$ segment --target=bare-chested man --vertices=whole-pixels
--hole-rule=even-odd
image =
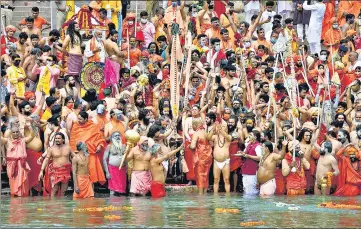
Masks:
[[[230,160],[229,149],[232,138],[222,126],[220,123],[216,123],[215,127],[207,135],[208,141],[213,141],[214,145],[213,157],[214,157],[213,173],[214,177],[214,183],[213,187],[214,189],[214,193],[218,193],[219,187],[220,178],[221,172],[223,177],[226,192],[229,193],[230,191],[230,179],[229,181],[230,173]]]
[[[26,34],[28,33],[22,32],[19,34],[19,39],[16,43],[17,49],[16,47],[16,52],[20,57],[23,61],[23,58],[25,54],[25,50],[28,45],[27,42],[28,37],[30,37]]]
[[[62,102],[61,104],[64,104],[64,101],[66,97],[71,96],[75,102],[76,101],[80,98],[80,97],[78,89],[76,87],[76,82],[74,76],[65,76],[65,83],[66,83],[64,87],[59,90]]]
[[[29,16],[30,17],[25,18],[26,26],[26,27],[21,30],[21,32],[25,32],[29,37],[34,34],[38,35],[40,39],[42,36],[41,30],[35,27],[34,26],[34,18]]]
[[[70,161],[70,156],[73,156],[69,145],[65,143],[65,135],[59,132],[55,134],[55,146],[48,148],[47,152],[47,156],[42,164],[41,170],[38,177],[39,181],[43,179],[45,169],[48,164],[49,160],[53,160],[51,164],[49,164],[50,178],[52,189],[51,196],[54,197],[60,189],[60,195],[64,195],[64,194],[68,187],[68,182],[71,177],[71,169],[72,167]]]
[[[106,52],[110,58],[118,63],[122,66],[124,61],[123,56],[124,58],[124,53],[121,51],[120,46],[119,48],[117,44],[118,36],[118,32],[115,30],[111,30],[109,34],[109,38],[104,42],[104,47]]]
[[[64,40],[62,48],[63,48],[63,52],[67,53],[69,54],[68,61],[68,73],[69,75],[78,76],[82,69],[83,65],[83,61],[82,48],[86,46],[82,43],[82,39],[80,33],[79,34],[80,29],[79,24],[74,21],[69,24],[67,31],[67,34]]]
[[[165,154],[161,152],[161,148],[160,144],[156,143],[155,142],[150,148],[149,150],[152,155],[152,157],[150,161],[150,170],[152,175],[151,194],[153,198],[157,198],[166,196],[165,188],[165,184],[164,169],[163,162],[178,152],[183,148],[183,143],[181,146],[174,150],[170,152]]]
[[[78,121],[78,117],[79,113],[83,110],[83,106],[81,102],[78,100],[74,102],[73,112],[70,113],[67,117],[66,124],[66,128],[69,134],[71,131],[71,129],[74,123]]]
[[[106,176],[108,180],[108,187],[112,196],[115,193],[126,193],[127,167],[125,166],[119,168],[120,165],[125,152],[125,145],[122,144],[121,135],[119,131],[114,131],[110,137],[110,143],[107,147],[104,153],[103,158],[103,165]]]
[[[274,194],[276,190],[276,186],[275,173],[278,162],[283,159],[287,151],[287,147],[288,141],[284,140],[282,143],[283,148],[279,154],[275,153],[274,152],[273,145],[272,143],[268,141],[263,143],[262,146],[263,150],[263,154],[260,161],[258,170],[257,174],[257,178],[258,182],[260,185],[260,195],[263,196],[267,196],[274,195]]]
[[[75,154],[72,160],[72,169],[74,185],[74,190],[73,197],[74,199],[94,197],[93,185],[91,180],[90,178],[88,165],[89,159],[89,154],[88,149],[86,144],[82,142],[79,142],[76,147],[78,152]]]
[[[325,195],[329,195],[330,193],[331,184],[329,183],[333,176],[337,176],[339,174],[339,170],[336,158],[332,155],[332,143],[329,141],[325,141],[321,146],[320,153],[320,157],[317,164],[316,175],[314,194],[318,195],[320,194]],[[323,181],[324,178],[327,182],[326,186],[324,186]],[[329,177],[329,173],[333,173],[331,174],[333,175]]]
[[[350,135],[351,143],[355,146],[360,150],[361,148],[361,125],[357,125],[355,130],[350,133]]]
[[[26,91],[35,91],[38,78],[36,74],[35,73],[34,75],[32,71],[36,63],[36,59],[39,57],[41,50],[37,48],[32,48],[30,52],[30,55],[26,57],[23,64],[23,68],[25,72],[27,77],[25,87],[26,87]]]
[[[150,170],[150,165],[151,155],[149,151],[149,143],[148,145],[149,140],[154,141],[144,136],[141,136],[137,146],[132,149],[127,157],[126,156],[127,161],[133,160],[133,165],[131,178],[131,182],[130,193],[134,195],[138,194],[143,196],[150,192],[151,188],[151,184],[152,178]]]

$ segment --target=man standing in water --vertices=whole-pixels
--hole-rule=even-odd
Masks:
[[[106,174],[106,178],[108,179],[108,187],[112,195],[115,193],[126,193],[126,183],[127,179],[126,175],[127,171],[127,167],[126,166],[119,168],[121,162],[124,155],[125,149],[124,145],[122,143],[121,135],[119,131],[116,131],[111,134],[110,143],[107,147],[103,156],[103,164],[104,170]]]
[[[196,178],[196,182],[198,189],[198,194],[203,194],[207,192],[209,181],[209,171],[212,164],[212,149],[210,144],[207,139],[206,132],[203,123],[201,119],[192,119],[192,126],[194,133],[192,137],[191,143],[189,147],[190,149],[194,150],[195,157],[194,164],[194,170]]]
[[[50,160],[53,162],[49,166],[49,171],[51,183],[52,188],[51,197],[54,197],[60,189],[60,195],[63,196],[68,187],[68,182],[71,177],[71,169],[70,156],[73,155],[69,146],[69,145],[65,144],[65,135],[58,131],[55,135],[55,145],[47,149],[47,154],[45,159],[42,164],[41,170],[38,178],[39,180],[43,179],[44,171]]]
[[[317,195],[330,195],[330,191],[331,185],[328,179],[332,179],[332,176],[336,176],[339,174],[339,170],[338,166],[337,161],[335,158],[332,154],[332,143],[328,141],[326,141],[321,145],[320,152],[320,157],[317,164],[316,175],[314,194]],[[326,179],[328,184],[324,188],[322,185],[322,179]],[[332,175],[331,177],[327,177],[330,172]]]
[[[275,172],[277,165],[278,162],[283,159],[287,151],[287,146],[288,142],[289,141],[285,140],[282,143],[282,149],[280,154],[274,153],[273,150],[273,144],[270,142],[264,142],[262,146],[263,148],[263,154],[260,161],[258,170],[257,175],[257,179],[260,185],[260,195],[263,196],[270,196],[275,194],[276,188]]]
[[[150,192],[152,179],[150,170],[149,172],[150,166],[151,155],[149,151],[149,147],[148,138],[144,136],[141,136],[137,146],[132,149],[127,157],[127,161],[133,160],[133,165],[131,178],[131,182],[130,193],[136,196],[136,194],[145,196],[145,195]]]
[[[174,155],[182,149],[183,145],[183,144],[178,148],[164,155],[161,154],[161,145],[157,143],[151,143],[150,148],[149,150],[152,156],[151,160],[150,161],[150,169],[152,176],[151,193],[153,198],[157,198],[166,196],[165,187],[164,167],[162,163],[162,162],[166,160],[170,157]]]
[[[213,141],[214,145],[214,164],[213,168],[214,182],[214,193],[218,193],[219,188],[220,176],[222,172],[226,192],[229,193],[230,191],[230,179],[229,181],[230,173],[230,165],[229,148],[232,138],[221,125],[222,124],[218,123],[212,129],[208,135],[208,140]]]
[[[62,47],[64,52],[69,54],[67,64],[68,62],[68,75],[78,76],[83,66],[82,45],[83,47],[81,36],[79,32],[80,28],[78,23],[74,21],[69,24],[67,31],[67,34],[63,43]],[[67,51],[67,48],[69,48],[69,51]]]
[[[78,152],[75,154],[72,160],[72,169],[74,185],[73,199],[94,197],[94,193],[93,189],[92,182],[90,179],[88,164],[89,160],[88,156],[89,156],[88,150],[86,144],[82,142],[79,142],[76,147]]]

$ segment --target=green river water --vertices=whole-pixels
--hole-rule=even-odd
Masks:
[[[316,196],[299,196],[295,197],[277,196],[271,198],[247,197],[236,194],[227,196],[223,194],[216,196],[210,193],[201,197],[194,193],[170,193],[167,197],[159,199],[153,199],[149,197],[105,197],[75,201],[70,197],[52,199],[39,197],[19,198],[11,198],[7,196],[1,196],[1,227],[90,227],[94,228],[125,227],[183,227],[232,228],[241,227],[240,222],[265,222],[261,227],[306,227],[319,228],[342,227],[354,227],[361,228],[361,210],[326,209],[316,207],[319,203],[330,201],[340,204],[361,205],[361,197],[347,198]],[[109,212],[74,212],[74,209],[96,207],[104,207],[110,205],[118,207],[123,206],[131,206],[133,210],[120,210]],[[239,209],[240,213],[216,213],[215,208],[234,208]],[[120,216],[117,220],[110,220],[105,218],[106,214]]]

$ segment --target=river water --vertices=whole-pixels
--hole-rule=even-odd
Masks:
[[[361,205],[361,197],[347,198],[316,196],[299,196],[295,197],[279,196],[270,198],[246,197],[239,194],[232,194],[228,196],[224,194],[217,195],[209,194],[201,196],[194,193],[170,193],[167,197],[159,199],[153,199],[149,197],[104,197],[82,200],[74,200],[70,197],[52,199],[39,197],[19,198],[11,198],[7,196],[1,196],[1,227],[90,227],[94,228],[125,227],[188,227],[229,228],[242,227],[240,223],[249,222],[260,222],[264,224],[257,227],[310,227],[314,228],[345,227],[361,227],[361,210],[328,209],[318,208],[317,204],[330,201],[340,204]],[[132,207],[132,209],[124,209],[112,211],[78,212],[86,208],[105,207],[110,205],[117,207]],[[215,208],[238,209],[239,213],[216,213]],[[107,219],[110,215],[114,219]]]

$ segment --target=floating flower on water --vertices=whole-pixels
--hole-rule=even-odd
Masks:
[[[260,226],[266,224],[262,221],[258,221],[260,222],[255,221],[251,221],[249,222],[242,222],[241,221],[240,226],[245,227]]]
[[[178,219],[181,219],[183,217],[180,215],[179,214]]]
[[[120,220],[120,216],[114,215],[107,215],[103,217],[105,218],[103,219],[114,220]]]
[[[323,202],[325,203],[318,204],[317,207],[326,208],[336,209],[340,209],[357,210],[361,210],[361,206],[357,205],[351,205],[341,204],[337,204],[333,202]]]
[[[79,208],[72,210],[75,212],[106,212],[122,210],[128,211],[133,210],[133,207],[124,206],[116,207],[111,205],[109,206],[101,207],[83,208]]]
[[[239,213],[240,211],[239,209],[235,209],[223,208],[216,208],[215,211],[217,213]]]
[[[37,211],[44,211],[44,209],[40,208],[38,208]]]

